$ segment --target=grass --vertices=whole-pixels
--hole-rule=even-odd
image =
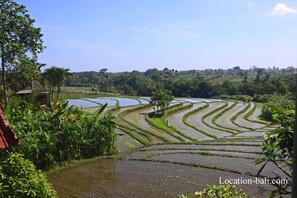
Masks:
[[[147,114],[145,117],[145,120],[150,124],[161,130],[162,130],[168,134],[174,137],[182,142],[184,142],[186,141],[182,138],[174,134],[177,131],[175,131],[171,128],[165,125],[165,124],[161,118],[157,118],[155,119],[159,119],[158,124],[153,122],[152,119],[149,118]]]
[[[161,118],[152,118],[154,119],[150,119],[151,123],[159,128],[171,134],[172,134],[176,131],[174,131],[172,129],[165,125]]]
[[[151,106],[150,104],[146,104],[148,105],[144,105],[136,107],[132,109],[128,109],[125,111],[122,112],[117,116],[121,119],[127,123],[131,125],[135,128],[143,132],[144,133],[146,133],[157,138],[162,141],[168,143],[172,141],[170,141],[166,138],[160,135],[153,133],[152,132],[142,128],[143,127],[141,127],[126,119],[125,117],[128,113],[142,109],[144,109]]]
[[[164,131],[165,132],[178,139],[182,142],[185,142],[184,138],[188,139],[192,141],[198,141],[198,140],[186,135],[180,131],[171,126],[169,126],[166,124],[165,123],[164,118],[169,115],[175,113],[177,113],[193,106],[193,103],[188,104],[184,105],[182,103],[178,103],[178,104],[170,106],[169,108],[165,110],[165,114],[161,117],[159,117],[160,121],[157,121],[160,123],[155,123],[154,124],[153,119],[156,119],[156,117],[152,119],[149,118],[149,116],[146,116],[145,118],[147,122],[159,129]],[[180,136],[175,135],[174,133],[176,133],[180,135]],[[182,136],[183,138],[179,137]]]

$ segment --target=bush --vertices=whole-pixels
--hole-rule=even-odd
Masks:
[[[270,94],[266,94],[260,95],[262,94],[256,94],[253,99],[254,102],[262,102],[260,103],[268,102],[271,96],[274,96]]]
[[[194,195],[180,195],[179,198],[222,198],[220,197],[229,198],[235,198],[233,197],[242,198],[248,198],[249,196],[244,192],[241,189],[239,190],[238,191],[235,185],[226,185],[210,186],[208,185],[204,190],[199,192],[200,191],[195,192]]]
[[[263,107],[261,117],[269,121],[273,121],[273,114],[275,114],[276,113],[274,109],[270,107],[273,106],[279,108],[279,109],[288,110],[294,109],[295,105],[294,100],[288,95],[271,95],[271,96],[268,101]]]
[[[25,197],[36,198],[52,198],[57,197],[56,193],[53,189],[51,185],[47,181],[46,176],[40,171],[36,170],[32,162],[23,158],[21,154],[11,154],[8,158],[0,163],[0,194],[4,197],[17,197],[21,198]]]
[[[78,108],[69,107],[66,103],[55,103],[52,107],[52,109],[45,110],[23,101],[14,100],[12,104],[13,108],[8,107],[6,111],[6,115],[14,131],[20,139],[20,146],[14,149],[18,152],[24,154],[25,157],[33,162],[36,167],[45,170],[51,168],[57,163],[63,163],[73,159],[88,158],[94,157],[100,155],[112,153],[115,149],[114,143],[116,139],[115,124],[112,116],[100,117],[100,112],[96,115],[90,114]]]
[[[274,111],[273,118],[275,123],[280,124],[280,126],[274,130],[264,133],[265,140],[262,146],[262,153],[261,157],[254,161],[255,164],[262,164],[262,165],[258,172],[257,176],[261,175],[261,173],[267,164],[268,162],[275,164],[282,173],[286,175],[290,178],[292,178],[291,172],[293,164],[293,147],[294,131],[295,111],[294,109],[288,110],[280,109],[276,107],[271,106],[270,108]],[[273,197],[281,195],[287,195],[291,193],[292,186],[292,182],[289,180],[287,184],[280,183],[270,184],[277,188],[270,193],[270,197]],[[282,180],[282,176],[274,172],[274,180]]]

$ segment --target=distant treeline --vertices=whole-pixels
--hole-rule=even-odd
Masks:
[[[93,88],[92,91],[111,92],[128,95],[151,96],[152,92],[157,89],[164,89],[171,90],[174,96],[179,97],[198,97],[205,98],[214,97],[222,95],[246,95],[254,97],[256,95],[271,94],[275,93],[286,94],[294,91],[294,74],[296,70],[294,67],[289,67],[285,69],[271,68],[267,69],[254,67],[248,70],[244,70],[237,66],[231,69],[226,70],[220,69],[213,70],[209,69],[203,71],[199,70],[179,71],[166,68],[162,70],[155,69],[149,69],[144,72],[137,71],[117,73],[111,73],[106,70],[108,69],[102,69],[98,72],[75,72],[65,83],[66,86],[88,86]]]

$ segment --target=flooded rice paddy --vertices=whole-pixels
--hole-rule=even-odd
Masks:
[[[133,109],[149,102],[149,98],[145,97],[136,99],[132,98],[108,98],[103,97],[95,99],[70,100],[69,105],[75,104],[84,108],[89,108],[106,102],[110,106],[114,106],[118,102],[121,108],[112,112],[118,125],[116,130],[119,135],[116,145],[121,154],[118,159],[101,158],[75,168],[68,169],[58,173],[48,175],[49,180],[57,191],[60,197],[137,197],[175,197],[179,194],[187,194],[204,189],[206,185],[219,185],[220,179],[253,179],[261,165],[254,165],[253,161],[261,155],[261,145],[263,141],[263,132],[277,128],[259,119],[260,106],[254,109],[255,103],[247,103],[206,99],[178,98],[169,106],[170,113],[164,119],[162,127],[157,127],[151,124],[146,114],[155,110],[151,107]],[[272,188],[272,186],[251,184],[238,186],[254,197],[267,197]],[[272,164],[268,164],[263,172],[263,176],[273,176],[273,172],[283,174]],[[181,102],[188,105],[192,102],[192,106],[185,106],[175,105]]]
[[[58,192],[60,197],[139,197],[175,197],[179,194],[193,192],[203,189],[206,184],[217,185],[220,178],[232,178],[255,179],[247,173],[254,174],[260,168],[253,165],[252,160],[259,154],[250,152],[238,146],[237,151],[241,151],[245,150],[244,153],[223,151],[215,150],[211,151],[201,150],[201,146],[189,145],[186,147],[194,150],[184,150],[186,145],[170,145],[177,150],[159,150],[155,147],[147,147],[140,151],[130,154],[125,155],[122,159],[100,159],[78,167],[66,170],[60,173],[52,174],[48,176],[49,181],[53,183],[55,188]],[[239,187],[243,189],[248,193],[256,197],[265,197],[272,187],[264,185],[242,185]],[[213,149],[217,149],[216,145],[203,148]],[[255,151],[259,151],[259,149],[252,149],[251,152]],[[264,174],[271,174],[267,170]],[[271,165],[270,170],[275,169]],[[230,151],[235,148],[229,147]],[[210,155],[202,154],[206,152]]]

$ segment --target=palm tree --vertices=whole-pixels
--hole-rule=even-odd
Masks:
[[[59,94],[61,91],[61,87],[64,83],[66,79],[67,80],[70,76],[71,74],[68,72],[71,71],[67,68],[68,69],[62,68],[56,68],[56,75],[57,91],[57,99],[59,98]]]
[[[63,86],[64,81],[70,77],[69,69],[61,68],[53,66],[53,67],[46,69],[43,75],[44,80],[47,82],[50,88],[50,92],[53,100],[54,92],[54,88],[57,87],[57,93],[56,97],[58,100],[61,89],[62,84]]]

